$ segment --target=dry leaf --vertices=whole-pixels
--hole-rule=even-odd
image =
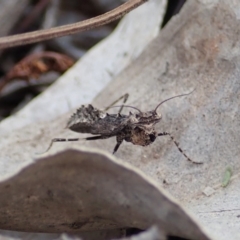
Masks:
[[[34,53],[28,56],[23,59],[12,68],[5,77],[1,80],[0,87],[0,91],[9,83],[13,80],[15,80],[15,79],[28,81],[33,78],[36,79],[40,77],[40,75],[41,75],[50,71],[55,71],[61,73],[65,72],[65,71],[71,67],[74,63],[73,59],[63,54],[61,54],[53,52],[43,52],[39,53]]]
[[[69,232],[124,228],[129,227],[145,229],[155,224],[166,234],[176,236],[185,237],[189,239],[210,239],[200,229],[196,223],[188,216],[177,203],[165,194],[149,179],[129,165],[111,158],[111,155],[105,155],[100,153],[83,151],[69,150],[41,159],[37,159],[35,163],[30,165],[15,176],[1,183],[0,184],[0,191],[5,193],[0,196],[0,229],[34,232]]]

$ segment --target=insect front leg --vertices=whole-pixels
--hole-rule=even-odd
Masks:
[[[166,132],[162,132],[164,133],[158,133],[158,136],[164,136],[168,135],[171,139],[178,149],[184,156],[187,160],[195,164],[204,164],[201,162],[196,162],[190,159],[185,153],[179,146],[179,144],[170,133]]]
[[[123,99],[123,105],[125,104],[129,96],[129,94],[127,93],[125,94],[111,104],[103,110],[106,111],[113,106],[122,99]],[[119,110],[118,114],[120,114],[123,108],[123,107],[122,105],[121,108]]]

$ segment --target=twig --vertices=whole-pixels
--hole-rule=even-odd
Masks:
[[[36,31],[31,32],[22,34],[5,37],[0,38],[0,49],[2,49],[17,46],[24,45],[37,42],[47,40],[58,37],[62,37],[62,36],[74,34],[79,32],[88,30],[99,26],[104,25],[120,18],[124,15],[137,7],[148,0],[129,0],[129,1],[114,9],[106,13],[96,17],[76,23],[49,29]]]

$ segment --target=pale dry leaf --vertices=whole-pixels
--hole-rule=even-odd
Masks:
[[[207,226],[218,239],[239,239],[239,184],[239,126],[239,88],[240,60],[238,54],[240,50],[238,26],[239,22],[237,3],[233,1],[226,3],[218,2],[202,4],[198,2],[186,3],[181,13],[164,29],[162,33],[135,62],[104,90],[95,101],[95,105],[104,107],[127,92],[131,94],[128,104],[135,106],[145,111],[152,109],[162,100],[175,95],[188,92],[195,88],[193,94],[184,99],[174,100],[162,106],[163,121],[158,126],[159,131],[170,131],[180,143],[180,145],[190,157],[196,161],[203,161],[205,165],[199,166],[188,163],[168,139],[159,139],[151,146],[145,148],[134,146],[130,144],[123,144],[117,154],[120,158],[125,159],[146,173],[150,175],[179,200],[197,216],[203,225]],[[233,171],[233,176],[229,185],[225,189],[221,187],[223,175],[226,167],[231,167]],[[105,140],[87,144],[111,151],[115,144],[112,140]],[[52,137],[76,136],[76,134],[59,130]],[[213,189],[213,194],[204,194],[204,190],[209,187]],[[57,144],[54,148],[61,149],[62,145]],[[62,126],[57,122],[55,126]],[[68,121],[66,115],[64,121]]]
[[[166,103],[159,109],[163,117],[162,122],[157,127],[159,132],[169,131],[173,134],[187,155],[195,161],[204,162],[202,166],[189,163],[168,138],[164,137],[158,139],[151,146],[144,148],[125,143],[118,152],[117,156],[126,160],[146,173],[162,184],[165,189],[178,199],[197,216],[203,225],[207,226],[218,239],[239,239],[239,211],[240,207],[239,174],[240,165],[239,160],[240,155],[239,148],[240,140],[239,115],[239,90],[240,61],[239,54],[240,50],[239,33],[240,16],[238,11],[240,3],[235,1],[209,3],[205,5],[199,1],[186,3],[181,13],[171,21],[162,32],[135,62],[125,71],[120,74],[98,97],[94,102],[98,106],[106,105],[106,101],[111,102],[126,92],[130,93],[130,98],[128,104],[139,108],[144,111],[151,110],[161,101],[169,97],[195,90],[189,97],[173,100]],[[230,183],[225,189],[221,187],[223,175],[227,167],[233,168],[233,176]],[[99,141],[87,144],[111,151],[114,145],[111,140],[105,140],[104,145]],[[216,192],[208,197],[203,192],[206,187],[210,187]]]

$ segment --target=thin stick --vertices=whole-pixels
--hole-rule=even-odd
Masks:
[[[130,0],[118,7],[106,13],[90,19],[76,23],[62,26],[54,28],[36,31],[28,33],[21,34],[10,36],[0,38],[0,49],[29,44],[54,38],[74,34],[79,32],[84,31],[101,26],[116,20],[120,18],[126,14],[148,0]]]

